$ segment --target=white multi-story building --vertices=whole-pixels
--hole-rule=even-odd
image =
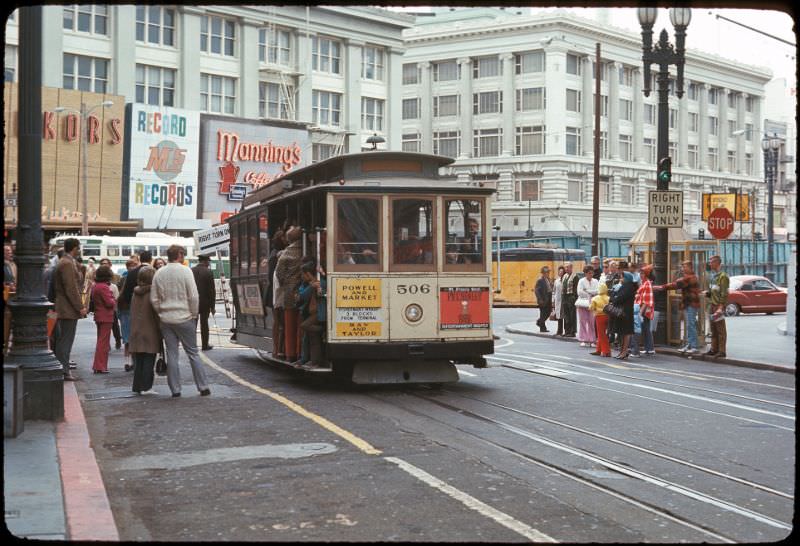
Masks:
[[[642,36],[559,11],[532,16],[517,10],[492,9],[450,10],[446,8],[418,18],[415,27],[404,31],[405,47],[402,100],[403,149],[457,157],[447,174],[462,182],[496,183],[495,221],[505,235],[524,235],[530,225],[537,236],[558,233],[590,235],[592,224],[594,107],[596,43],[601,46],[600,234],[631,235],[647,218],[647,191],[655,188],[657,121],[656,65],[649,98],[643,95]],[[765,190],[760,142],[764,119],[765,86],[771,79],[770,71],[688,49],[686,57],[684,97],[678,100],[672,80],[669,101],[669,148],[673,163],[672,189],[684,191],[684,227],[695,236],[706,225],[701,219],[702,193],[726,193],[733,187],[756,198],[756,232],[764,233]],[[782,218],[782,228],[795,223],[787,214],[791,197],[776,202],[776,218]],[[752,226],[748,223],[742,233],[748,237]]]
[[[291,120],[306,123],[311,129],[315,160],[343,151],[356,151],[368,147],[366,139],[376,133],[387,141],[380,148],[400,148],[400,125],[390,120],[399,119],[403,46],[401,31],[413,24],[414,17],[377,8],[336,6],[136,5],[87,4],[43,7],[43,86],[85,90],[125,96],[129,101],[251,119]],[[13,13],[6,26],[5,78],[13,80],[17,71],[18,13]]]

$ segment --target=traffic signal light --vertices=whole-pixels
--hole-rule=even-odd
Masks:
[[[668,184],[671,180],[671,157],[665,157],[660,159],[658,165],[658,170],[657,179],[659,183]]]

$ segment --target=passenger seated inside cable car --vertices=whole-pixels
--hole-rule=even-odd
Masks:
[[[338,226],[336,240],[336,258],[337,264],[379,264],[379,242],[375,240],[380,235],[380,201],[376,199],[360,198],[341,198],[337,203]]]
[[[434,238],[433,229],[433,199],[393,199],[392,204],[392,217],[394,238],[393,255],[393,263],[398,264],[425,264],[432,265],[434,261],[433,242]]]

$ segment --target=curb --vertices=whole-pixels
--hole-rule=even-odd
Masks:
[[[795,369],[793,368],[737,359],[725,358],[708,358],[702,355],[696,355],[691,360],[697,360],[736,366],[775,371],[784,373],[795,374]],[[505,330],[510,333],[557,340],[568,342],[578,342],[577,338],[566,338],[545,333],[540,333],[506,326]],[[656,347],[656,353],[685,358],[689,359],[685,354],[681,353],[676,349],[663,347]]]
[[[67,535],[69,541],[112,541],[116,542],[120,540],[102,478],[95,456],[84,415],[74,382],[64,382],[64,421],[59,423],[56,429],[56,441],[64,500],[64,507]]]

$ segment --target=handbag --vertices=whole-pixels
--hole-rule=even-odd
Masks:
[[[578,298],[575,302],[575,307],[584,308],[588,309],[590,305],[590,300],[588,299]]]
[[[164,376],[167,375],[167,364],[164,357],[163,350],[163,343],[155,365],[155,373],[160,376]]]
[[[624,309],[612,303],[608,303],[603,309],[603,312],[609,316],[615,319],[619,319],[624,317],[625,315]]]

